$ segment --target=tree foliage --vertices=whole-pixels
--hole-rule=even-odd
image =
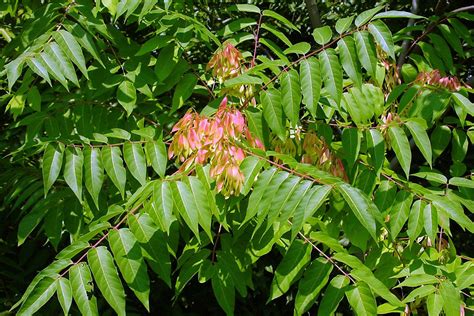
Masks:
[[[161,311],[193,310],[195,302],[209,303],[209,310],[230,314],[256,311],[246,302],[265,301],[277,311],[290,310],[299,315],[309,311],[323,315],[351,309],[357,315],[404,313],[457,315],[473,308],[474,261],[458,243],[460,232],[473,233],[474,190],[472,145],[474,141],[472,89],[464,80],[472,51],[472,14],[461,12],[429,18],[380,6],[338,20],[334,27],[328,25],[312,30],[310,42],[293,42],[290,33],[301,30],[281,13],[246,3],[221,8],[230,16],[219,29],[211,29],[186,1],[93,1],[77,0],[3,5],[2,18],[9,26],[0,28],[5,43],[0,60],[1,104],[5,107],[0,146],[1,153],[2,231],[6,251],[2,250],[2,275],[11,283],[22,274],[33,274],[30,285],[1,302],[12,311],[24,316],[43,310],[96,316],[110,310],[120,315]],[[416,19],[415,25],[398,31],[389,23],[393,19]],[[213,293],[220,310],[212,306],[209,296],[199,299],[200,293]],[[17,251],[22,262],[28,262],[28,271],[16,266]],[[402,66],[395,60],[402,52],[408,55]],[[409,40],[412,45],[403,49],[402,41]]]

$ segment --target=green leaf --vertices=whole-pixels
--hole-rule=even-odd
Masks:
[[[46,147],[43,158],[42,170],[44,186],[44,192],[46,198],[47,193],[58,177],[61,171],[62,165],[64,146],[62,143],[55,144],[49,143]]]
[[[126,170],[123,165],[120,148],[115,146],[106,146],[101,150],[102,160],[107,174],[110,178],[123,197],[125,192],[126,176]]]
[[[459,37],[455,33],[455,31],[451,29],[448,25],[444,24],[439,24],[437,27],[441,32],[444,38],[454,50],[457,54],[463,58],[464,58],[464,51],[462,47],[462,44]]]
[[[342,69],[337,56],[333,49],[327,49],[319,53],[319,58],[321,62],[322,67],[321,68],[323,75],[323,80],[325,87],[328,91],[330,95],[336,103],[339,106],[342,94],[343,82]]]
[[[311,259],[311,245],[308,244],[296,238],[293,242],[284,256],[282,260],[275,270],[275,274],[271,285],[269,301],[279,297],[288,291],[291,285],[300,277],[302,270]]]
[[[330,41],[332,36],[332,31],[330,27],[328,26],[322,26],[324,27],[315,28],[312,34],[316,42],[321,45],[324,45]]]
[[[335,28],[338,33],[341,34],[347,31],[351,25],[354,19],[354,18],[353,14],[352,16],[341,18],[336,21]]]
[[[292,124],[297,125],[299,121],[299,115],[301,99],[302,99],[300,83],[298,74],[295,69],[292,69],[284,73],[281,77],[281,89],[283,108],[284,112],[289,119]]]
[[[433,160],[440,156],[446,148],[450,142],[451,138],[451,130],[448,126],[444,125],[437,125],[434,129],[431,135],[431,140],[433,155]]]
[[[312,188],[310,192],[307,193],[301,202],[296,209],[293,218],[291,233],[291,240],[293,240],[303,227],[303,226],[307,219],[313,215],[321,206],[325,201],[331,191],[332,187],[328,185],[323,186],[317,186]]]
[[[149,305],[150,283],[145,262],[142,255],[140,245],[130,230],[126,228],[123,228],[118,230],[111,230],[108,238],[113,255],[124,280],[137,297],[149,312]]]
[[[404,303],[408,303],[413,301],[417,298],[419,299],[427,296],[436,291],[436,288],[432,285],[423,285],[413,290],[405,297],[403,301]]]
[[[410,12],[400,11],[389,10],[384,12],[378,13],[372,18],[372,20],[386,18],[400,18],[419,19],[426,19],[425,17],[414,14]]]
[[[66,25],[66,28],[71,32],[74,37],[84,49],[88,51],[100,64],[101,66],[105,68],[105,66],[100,57],[100,54],[94,42],[94,41],[93,37],[82,28],[78,23],[75,23],[71,25]],[[81,67],[78,66],[80,70]]]
[[[383,137],[381,133],[376,129],[369,129],[366,136],[368,149],[370,155],[371,161],[372,166],[374,166],[376,172],[379,173],[383,165],[385,158],[385,142]]]
[[[199,240],[199,230],[198,226],[199,220],[198,208],[197,207],[191,191],[188,185],[181,181],[177,181],[172,183],[173,191],[173,198],[174,204],[179,213],[187,225]]]
[[[423,210],[424,228],[426,232],[426,233],[433,243],[435,241],[436,235],[438,231],[438,218],[436,210],[432,208],[431,204],[427,204],[424,208]]]
[[[294,24],[284,17],[276,12],[272,10],[267,10],[269,9],[262,11],[262,15],[270,17],[282,23],[282,25],[290,28],[298,32],[299,32],[299,30]]]
[[[51,277],[44,277],[35,287],[23,303],[21,307],[18,311],[17,315],[32,315],[36,313],[41,307],[49,301],[56,291],[56,279]]]
[[[124,154],[124,158],[128,168],[133,177],[139,181],[141,185],[145,185],[146,181],[146,160],[144,152],[141,143],[131,142],[126,142],[123,147]]]
[[[214,274],[211,280],[212,288],[215,296],[219,304],[224,311],[228,315],[234,315],[235,297],[235,291],[231,276],[229,273],[223,273],[220,268],[217,273]]]
[[[150,215],[154,222],[165,231],[168,232],[172,223],[176,219],[173,214],[173,195],[171,187],[169,181],[160,181],[162,182],[157,182],[154,186],[152,207]]]
[[[455,70],[453,66],[453,57],[451,53],[451,51],[448,45],[444,39],[440,35],[433,33],[427,34],[430,39],[433,45],[434,49],[441,58],[445,67],[445,69],[450,71],[455,72]]]
[[[300,315],[304,314],[314,303],[321,290],[325,287],[329,279],[330,274],[333,268],[332,264],[325,259],[319,258],[319,259],[312,261],[310,265],[306,269],[303,276],[298,285],[298,291],[295,300],[295,309],[297,314]]]
[[[82,315],[94,316],[99,315],[97,305],[97,301],[95,296],[92,296],[89,301],[89,293],[93,291],[93,286],[91,273],[87,264],[81,262],[78,264],[71,267],[69,271],[69,277],[72,289],[72,294],[75,301]]]
[[[75,70],[72,64],[61,49],[57,43],[53,42],[45,47],[45,51],[56,60],[60,68],[59,67],[60,72],[64,75],[66,79],[70,81],[78,87],[79,87],[79,84]]]
[[[51,87],[51,82],[46,66],[41,58],[33,57],[28,59],[27,58],[27,63],[30,68],[38,75],[44,79]],[[7,65],[7,66],[11,64],[11,63]],[[21,73],[21,68],[20,71]],[[10,78],[9,81],[10,83]]]
[[[444,303],[443,305],[443,309],[446,315],[447,316],[451,316],[460,315],[461,306],[462,302],[460,298],[460,293],[458,289],[456,289],[454,285],[448,280],[441,282],[439,289],[439,293],[443,298]]]
[[[301,90],[302,92],[303,102],[306,106],[314,118],[316,118],[317,107],[320,96],[321,88],[322,84],[320,64],[318,59],[314,57],[310,57],[301,61],[300,66]]]
[[[426,126],[423,126],[422,121],[414,120],[416,119],[412,119],[405,122],[405,124],[409,130],[416,144],[420,151],[423,155],[431,168],[432,166],[432,150],[430,140],[426,131],[427,130]]]
[[[393,59],[395,59],[395,52],[394,43],[392,38],[392,34],[386,24],[381,21],[378,20],[371,22],[368,26],[369,31],[374,37],[379,44],[382,49]]]
[[[171,280],[170,276],[171,272],[171,263],[167,246],[167,241],[168,237],[161,231],[158,228],[153,222],[148,214],[141,214],[138,218],[135,216],[129,216],[129,225],[130,229],[141,245],[143,256],[150,265],[153,271],[158,274],[165,283],[171,288]]]
[[[445,213],[448,217],[452,219],[460,225],[461,227],[466,228],[471,232],[474,232],[474,223],[470,219],[464,212],[464,210],[461,204],[457,202],[452,201],[446,198],[437,197],[433,197],[433,204],[437,211]]]
[[[113,257],[104,245],[99,247],[93,248],[87,253],[87,259],[97,285],[105,299],[115,311],[119,315],[126,315],[125,310],[125,295],[124,290],[114,263]]]
[[[249,156],[244,159],[240,165],[240,170],[243,172],[245,180],[244,179],[244,184],[240,193],[245,196],[249,193],[252,188],[255,181],[260,171],[264,164],[264,161],[254,156]]]
[[[423,216],[423,212],[425,207],[425,203],[420,200],[416,200],[411,207],[411,210],[409,214],[408,224],[408,228],[407,233],[411,242],[414,242],[416,238],[420,235],[423,229],[424,221]]]
[[[383,9],[383,6],[379,6],[372,9],[367,10],[361,13],[356,17],[355,21],[355,25],[358,27],[366,23],[371,20],[373,16],[381,10]]]
[[[344,296],[344,294],[347,289],[350,282],[349,278],[343,275],[336,275],[330,282],[319,305],[318,311],[317,315],[333,315],[337,308],[340,302]]]
[[[469,188],[470,188],[474,189],[474,180],[458,177],[454,177],[449,180],[449,184],[452,185],[460,187]]]
[[[444,304],[444,300],[442,295],[436,293],[432,293],[434,294],[429,295],[426,300],[426,304],[428,313],[428,315],[433,316],[438,316],[441,312]]]
[[[189,187],[191,190],[192,196],[194,200],[197,209],[199,221],[200,225],[208,236],[211,241],[213,238],[211,230],[212,219],[212,215],[211,208],[209,201],[209,197],[203,184],[199,178],[195,177],[188,177]]]
[[[82,200],[82,172],[84,159],[82,151],[77,148],[68,148],[66,151],[65,158],[64,179],[74,193],[81,202]]]
[[[259,8],[257,6],[249,4],[235,4],[228,8],[229,11],[234,11],[247,12],[260,14],[261,12]]]
[[[336,186],[336,187],[343,197],[356,217],[374,239],[376,239],[376,223],[374,215],[374,212],[378,212],[377,207],[366,197],[362,191],[347,184],[345,183]]]
[[[272,88],[271,88],[266,91],[262,91],[260,95],[261,100],[263,108],[263,115],[268,125],[275,134],[282,140],[286,139],[285,118],[283,114],[283,110],[280,91]]]
[[[376,74],[377,58],[375,46],[372,39],[367,31],[359,31],[354,34],[355,41],[358,57],[362,65],[367,72],[371,77],[375,77]]]
[[[309,43],[305,42],[302,42],[292,45],[283,51],[284,55],[293,54],[305,55],[311,49],[311,45]]]
[[[137,100],[136,91],[135,87],[133,83],[127,80],[124,80],[119,86],[117,90],[117,99],[118,101],[123,107],[126,111],[128,117],[132,113],[135,106]]]
[[[405,279],[404,281],[400,283],[396,286],[397,288],[402,287],[419,287],[420,285],[433,284],[438,283],[440,280],[436,277],[432,275],[426,274],[413,274]]]
[[[410,211],[410,207],[412,203],[413,196],[407,191],[399,191],[396,196],[395,201],[390,211],[390,232],[393,240],[395,240],[403,227],[408,218]]]
[[[186,73],[181,79],[176,86],[175,89],[172,100],[171,112],[174,112],[183,106],[185,102],[192,94],[198,80],[198,78],[192,73]]]
[[[362,282],[358,282],[356,285],[349,290],[345,292],[347,298],[352,308],[356,315],[377,315],[377,305],[375,299],[372,292],[368,286],[368,285]]]
[[[53,37],[58,44],[68,57],[79,69],[84,75],[88,80],[88,74],[86,65],[82,50],[79,44],[76,40],[74,36],[68,32],[64,30],[60,30],[53,33]]]
[[[358,158],[359,150],[360,152],[362,133],[356,128],[344,128],[342,135],[342,144],[345,153],[344,158],[348,163],[349,169],[354,165]]]
[[[412,156],[409,142],[405,133],[401,127],[395,126],[390,126],[388,130],[389,138],[390,136],[391,145],[394,151],[407,178],[409,177]]]
[[[68,87],[66,79],[62,71],[61,72],[61,67],[59,62],[57,58],[51,51],[46,51],[45,49],[45,51],[39,54],[38,59],[41,60],[43,65],[45,65],[48,72],[50,74],[57,80],[68,90]]]
[[[254,76],[249,75],[245,73],[243,74],[238,76],[231,79],[229,79],[224,82],[224,86],[227,87],[231,87],[235,85],[258,85],[262,83],[263,82],[261,78]]]
[[[65,316],[69,315],[69,310],[72,303],[72,290],[71,285],[69,280],[63,277],[60,277],[57,281],[57,292],[58,300],[63,310]]]
[[[7,70],[8,89],[11,90],[15,82],[17,81],[21,74],[23,69],[24,62],[24,58],[16,58],[5,66],[6,72]],[[28,63],[29,59],[27,59]],[[27,64],[30,65],[30,63]]]
[[[151,165],[156,173],[162,178],[165,176],[167,165],[167,152],[166,147],[163,141],[160,138],[159,140],[149,141],[145,144],[145,152]]]
[[[41,96],[37,87],[35,86],[28,91],[27,96],[27,100],[32,109],[38,112],[42,111],[41,110]]]
[[[270,24],[266,23],[262,23],[261,26],[261,28],[266,30],[273,34],[274,35],[289,47],[293,46],[292,45],[292,43],[284,33],[280,31],[279,30],[275,25]]]
[[[361,67],[357,55],[354,41],[352,37],[347,36],[338,41],[337,45],[338,45],[341,62],[343,68],[353,82],[356,87],[362,87],[362,75],[360,69]]]
[[[85,184],[86,188],[91,195],[97,207],[98,207],[98,200],[99,196],[104,180],[104,169],[102,161],[100,149],[88,146],[84,147],[84,169]]]
[[[242,223],[241,226],[247,222],[255,216],[258,212],[259,206],[268,187],[272,179],[277,172],[277,168],[271,168],[264,171],[259,175],[257,180],[254,186],[252,193],[249,198],[249,204],[248,202],[249,207],[247,207],[245,218]]]
[[[462,162],[466,156],[466,155],[468,151],[468,146],[469,146],[466,133],[461,129],[459,128],[455,128],[452,132],[452,143],[451,156],[453,161],[456,162]]]

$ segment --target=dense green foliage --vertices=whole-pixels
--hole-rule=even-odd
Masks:
[[[336,311],[364,315],[399,313],[456,315],[474,310],[474,267],[469,239],[474,231],[474,104],[470,101],[473,91],[467,81],[474,45],[471,27],[474,16],[462,10],[429,18],[380,6],[355,14],[347,3],[338,10],[326,4],[324,19],[335,22],[302,34],[310,29],[274,10],[280,5],[233,5],[200,11],[191,1],[64,1],[3,4],[1,10],[0,104],[5,108],[0,135],[0,276],[0,308],[22,315],[56,313],[89,315],[204,312],[234,314],[332,314]],[[415,25],[400,29],[409,18]],[[408,55],[397,67],[399,54]]]

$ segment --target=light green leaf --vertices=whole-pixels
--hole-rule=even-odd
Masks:
[[[88,251],[87,258],[88,262],[97,285],[105,299],[119,316],[125,316],[125,293],[116,268],[114,264],[114,261],[112,256],[105,246],[99,246]]]
[[[199,230],[198,226],[199,220],[198,208],[197,207],[191,191],[188,185],[181,181],[177,181],[172,183],[173,191],[173,198],[174,204],[179,213],[187,225],[199,240]]]
[[[102,160],[107,174],[120,192],[124,196],[126,180],[126,170],[123,165],[120,148],[115,146],[106,146],[101,150]]]
[[[333,265],[324,259],[320,258],[311,262],[311,264],[306,269],[303,276],[298,285],[298,291],[295,300],[295,308],[298,315],[304,314],[314,303],[321,290],[325,287],[329,279],[330,274],[333,269]]]
[[[50,277],[44,277],[35,287],[23,303],[21,307],[18,311],[17,315],[32,315],[36,313],[41,307],[49,301],[56,291],[57,285],[57,279]]]
[[[367,31],[359,31],[354,34],[354,36],[358,57],[362,65],[367,72],[371,77],[375,77],[376,74],[377,58],[375,46],[372,39]]]
[[[436,210],[445,214],[456,222],[462,227],[467,229],[471,232],[474,232],[474,224],[469,217],[465,214],[462,206],[459,202],[455,202],[450,200],[446,198],[437,197],[433,197],[433,206],[435,206]]]
[[[70,81],[78,87],[79,85],[78,79],[74,68],[72,64],[61,49],[57,43],[53,42],[45,47],[45,51],[56,60],[60,68],[60,72],[64,75],[66,79]]]
[[[257,6],[249,4],[235,4],[228,8],[229,11],[234,11],[247,12],[260,14],[261,12],[259,8]]]
[[[247,156],[242,162],[239,169],[243,172],[245,180],[244,179],[244,184],[240,193],[245,196],[249,193],[252,188],[255,181],[260,171],[264,164],[264,160],[258,158],[253,156]]]
[[[346,291],[350,282],[349,278],[343,275],[336,275],[330,282],[319,305],[318,311],[317,315],[333,315],[336,310]]]
[[[427,204],[424,208],[423,210],[424,228],[426,233],[433,243],[435,241],[436,235],[438,231],[438,218],[436,210],[432,208],[431,204]]]
[[[93,286],[91,273],[87,264],[83,263],[79,263],[79,264],[72,266],[69,272],[69,277],[72,289],[72,294],[75,301],[82,315],[94,316],[99,315],[97,306],[97,302],[96,297],[92,295],[89,301],[89,293],[93,291]]]
[[[434,294],[429,295],[426,300],[426,304],[428,313],[428,315],[433,316],[438,316],[441,312],[444,304],[444,300],[442,295],[436,293],[432,293]]]
[[[355,128],[344,128],[342,135],[342,144],[345,153],[344,158],[348,163],[350,169],[355,163],[357,161],[360,149],[362,135],[359,129]]]
[[[292,124],[296,125],[299,121],[299,115],[301,99],[302,99],[300,83],[299,79],[299,75],[295,69],[292,69],[284,73],[281,77],[281,88],[282,100],[283,108],[284,112],[289,119]]]
[[[433,160],[440,156],[446,148],[450,142],[451,138],[451,130],[448,126],[444,125],[437,125],[434,129],[431,135],[431,140],[433,155]]]
[[[279,297],[288,291],[290,287],[302,274],[302,270],[311,259],[311,245],[308,244],[296,238],[290,246],[279,265],[277,266],[273,280],[271,285],[269,301]]]
[[[352,37],[347,36],[338,41],[337,45],[338,45],[341,62],[343,68],[353,82],[356,87],[362,87],[362,75],[360,70],[361,68],[357,55],[354,41]]]
[[[233,282],[230,273],[224,273],[220,268],[217,273],[214,274],[211,280],[212,288],[215,296],[220,306],[225,312],[228,315],[233,315],[234,311],[235,301],[235,291]]]
[[[417,298],[422,298],[427,296],[436,291],[436,288],[432,285],[423,285],[413,290],[405,297],[403,301],[404,303],[408,303],[413,301]]]
[[[367,10],[361,13],[356,17],[355,21],[355,25],[358,27],[366,23],[371,20],[373,16],[381,10],[383,9],[383,6],[379,6],[372,9]]]
[[[5,66],[7,73],[8,86],[9,90],[11,90],[15,82],[17,81],[21,74],[23,69],[24,62],[24,58],[16,58]],[[29,60],[28,58],[27,63]],[[29,62],[28,65],[30,65]]]
[[[389,138],[390,136],[391,145],[394,151],[407,178],[409,177],[412,156],[411,151],[410,145],[406,135],[402,128],[395,126],[390,126],[388,130]]]
[[[439,288],[439,293],[443,298],[444,303],[443,305],[443,309],[446,315],[447,316],[454,316],[460,315],[461,307],[462,302],[460,298],[460,292],[449,280],[445,280],[447,281],[442,282]]]
[[[412,203],[413,196],[407,191],[399,191],[396,196],[395,201],[390,211],[390,231],[392,239],[395,240],[403,227],[408,218],[410,211],[410,207]]]
[[[379,44],[382,49],[393,59],[395,59],[395,50],[393,41],[392,34],[386,24],[381,21],[377,20],[372,22],[367,26],[369,30]]]
[[[249,198],[249,201],[244,221],[242,222],[241,226],[247,222],[255,216],[258,212],[259,206],[268,187],[272,179],[277,172],[277,168],[271,168],[264,171],[259,175],[257,180],[254,186],[252,193]]]
[[[152,211],[150,214],[151,217],[157,225],[163,229],[163,231],[169,232],[170,227],[173,221],[177,220],[176,219],[173,214],[173,199],[172,190],[169,181],[161,181],[163,182],[158,182],[154,185],[153,198],[152,206],[150,210]]]
[[[72,33],[74,37],[84,49],[88,51],[100,64],[101,66],[105,68],[105,66],[102,61],[100,57],[100,54],[94,42],[94,41],[93,37],[82,28],[78,23],[75,23],[71,25],[67,25],[66,28]]]
[[[68,90],[67,82],[63,72],[62,72],[60,64],[56,56],[50,51],[46,51],[45,49],[45,51],[39,54],[38,59],[41,60],[42,64],[45,65],[48,72],[50,74],[57,80]]]
[[[128,117],[132,113],[136,103],[137,98],[136,94],[136,90],[134,84],[128,80],[124,80],[119,86],[117,90],[117,99],[118,101],[123,107],[126,111]]]
[[[140,246],[134,235],[126,227],[118,230],[111,230],[108,238],[111,249],[118,267],[126,283],[149,312],[149,305],[150,283],[145,262],[142,255]]]
[[[315,28],[312,34],[316,42],[321,45],[324,45],[330,41],[332,36],[332,31],[330,27],[328,26],[322,26],[324,27]]]
[[[85,185],[88,191],[91,195],[97,207],[98,207],[98,202],[99,194],[103,184],[104,178],[104,169],[102,161],[100,149],[88,146],[84,147],[84,169]]]
[[[263,115],[266,121],[273,132],[282,140],[286,139],[285,120],[282,104],[281,95],[280,91],[272,88],[266,91],[262,91],[260,95],[261,100],[263,108]]]
[[[293,54],[305,55],[311,49],[311,45],[309,43],[305,42],[302,42],[292,45],[283,51],[284,54],[286,55],[294,53]]]
[[[364,316],[369,315],[377,315],[377,306],[374,295],[368,285],[362,282],[358,282],[356,285],[349,290],[345,292],[347,298],[352,308],[356,315]]]
[[[124,155],[124,159],[131,174],[139,181],[141,185],[145,185],[146,181],[146,160],[145,155],[143,151],[142,145],[140,143],[132,142],[126,142],[123,147]]]
[[[211,230],[212,219],[212,215],[211,208],[209,201],[209,197],[203,184],[199,178],[195,177],[188,177],[189,187],[191,190],[192,196],[196,205],[198,214],[199,222],[200,225],[208,236],[211,241],[213,238]]]
[[[57,281],[57,294],[58,300],[63,310],[65,316],[69,315],[69,310],[72,303],[72,289],[69,280],[63,277],[60,277]]]
[[[303,102],[306,106],[314,118],[316,118],[317,107],[320,96],[321,88],[322,84],[320,63],[318,59],[314,57],[310,57],[301,61],[300,66],[301,90],[302,92]]]
[[[27,58],[27,63],[30,68],[38,75],[44,79],[51,87],[51,81],[46,66],[41,58],[33,57],[28,59]]]
[[[347,31],[351,25],[354,19],[354,18],[353,14],[352,16],[341,18],[336,21],[335,28],[338,33],[341,34]]]
[[[44,192],[46,198],[47,193],[58,177],[60,173],[62,166],[64,147],[63,143],[53,144],[49,143],[46,147],[43,158],[42,170],[44,186]]]
[[[74,193],[81,202],[82,200],[82,175],[84,158],[81,150],[77,148],[68,148],[66,151],[65,158],[64,179]]]
[[[458,177],[454,177],[449,180],[449,184],[452,185],[460,187],[469,188],[474,189],[474,180],[469,179],[465,178]]]
[[[245,73],[241,75],[225,81],[224,84],[225,87],[231,87],[235,85],[258,85],[262,83],[263,82],[261,78],[254,76],[249,75]]]
[[[421,233],[423,229],[424,220],[423,216],[423,212],[426,205],[422,200],[416,200],[411,207],[411,210],[409,214],[408,224],[408,228],[407,233],[411,242],[413,242]]]
[[[337,186],[336,187],[343,197],[356,217],[374,239],[376,239],[376,220],[375,222],[374,212],[378,212],[377,208],[370,199],[367,198],[362,191],[347,184],[344,183]]]
[[[427,129],[419,120],[412,119],[405,122],[405,124],[408,128],[416,144],[420,151],[423,155],[430,166],[432,167],[432,150],[430,140],[426,131]]]
[[[150,141],[145,144],[145,152],[151,165],[153,169],[162,179],[165,175],[167,166],[167,152],[166,147],[163,141],[160,139],[158,140]]]
[[[53,37],[58,44],[68,57],[79,69],[84,75],[88,80],[88,74],[87,69],[81,47],[73,35],[68,32],[64,30],[60,30],[53,33]]]
[[[425,17],[414,14],[410,12],[400,11],[389,10],[389,11],[382,12],[375,15],[372,19],[372,20],[386,18],[400,18],[419,19],[426,19]]]
[[[337,105],[339,105],[341,100],[343,84],[342,75],[342,69],[337,56],[333,49],[327,49],[319,53],[319,58],[321,62],[322,67],[321,68],[323,75],[323,79],[325,87],[328,91],[330,96],[333,98]]]
[[[307,193],[296,209],[293,216],[293,220],[291,232],[291,239],[292,241],[301,230],[303,226],[307,219],[313,215],[321,206],[325,201],[331,191],[332,187],[328,185],[322,186],[316,186],[311,189],[311,192]]]
[[[436,277],[432,275],[426,274],[413,274],[406,278],[403,282],[399,283],[396,287],[398,288],[403,287],[418,287],[422,285],[439,283],[437,282],[441,281]]]

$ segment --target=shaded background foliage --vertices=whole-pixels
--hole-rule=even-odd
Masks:
[[[18,224],[28,211],[42,196],[40,161],[42,150],[29,143],[28,134],[34,135],[34,126],[28,121],[25,140],[25,130],[19,122],[22,116],[13,110],[1,118],[0,154],[8,159],[1,159],[0,189],[4,192],[0,210],[1,215],[0,228],[0,296],[2,309],[8,310],[19,298],[37,272],[52,262],[58,251],[69,243],[65,234],[55,241],[51,242],[51,233],[34,232],[18,248]],[[39,84],[42,103],[51,103],[49,115],[70,105],[80,136],[93,137],[92,132],[107,134],[112,127],[131,131],[143,126],[143,118],[160,123],[155,128],[166,136],[170,133],[171,127],[190,106],[200,111],[208,106],[210,98],[204,88],[196,89],[184,106],[171,114],[167,109],[174,97],[171,89],[149,99],[138,94],[139,103],[150,106],[136,108],[127,120],[123,109],[110,101],[116,97],[113,89],[100,89],[102,81],[109,88],[119,84],[116,78],[101,70],[96,60],[89,71],[90,85],[81,80],[81,89],[65,94],[63,89],[56,80],[50,90],[45,82],[40,86],[37,78],[23,79]],[[64,16],[63,25],[72,27],[85,16],[100,30],[101,24],[89,11],[91,5],[86,2],[80,16],[68,15],[63,3],[43,4],[37,0],[1,4],[3,34],[1,68],[30,46],[32,41],[56,25],[44,22],[53,18],[52,7],[56,7]],[[97,51],[101,52],[107,69],[117,69],[118,73],[131,73],[147,64],[151,57],[132,58],[139,45],[144,45],[150,38],[149,34],[155,31],[153,25],[120,19],[114,23],[112,15],[102,14],[111,38],[97,41]],[[185,314],[221,313],[209,282],[204,285],[192,280],[176,300],[173,291],[167,289],[164,281],[155,277],[151,283],[150,312]],[[266,305],[261,304],[268,300],[268,287],[274,277],[266,271],[280,261],[283,250],[276,247],[259,261],[253,268],[254,291],[249,291],[246,298],[236,295],[235,314],[288,314],[293,312],[292,293],[285,299],[274,300]],[[223,10],[224,4],[213,1],[173,1],[170,8],[185,15],[194,17],[212,31],[220,30],[231,21],[245,15],[240,12],[228,12]],[[379,4],[387,5],[390,9],[410,11],[411,1],[326,1],[318,4],[322,23],[333,27],[338,19],[370,9]],[[282,1],[276,2],[254,1],[262,9],[269,8],[288,18],[301,32],[286,30],[286,34],[293,43],[304,41],[313,43],[312,28],[306,5],[301,1]],[[178,30],[175,34],[184,44],[188,36],[191,42],[183,49],[186,62],[183,67],[191,79],[193,71],[201,74],[216,46],[210,40],[202,41]],[[40,193],[31,201],[31,205],[19,207],[11,197],[15,189],[12,185],[21,181],[37,183]],[[441,1],[422,1],[418,14],[425,16],[439,15],[464,5],[470,5],[469,1],[453,1],[448,4]],[[473,257],[472,235],[455,224],[451,227],[454,242],[459,253]],[[68,190],[70,200],[62,204],[72,218],[65,217],[66,228],[72,235],[80,229],[73,224],[79,222],[73,217],[82,217],[80,204]],[[57,126],[45,127],[48,137],[59,140],[82,141],[79,136],[69,137],[71,126],[61,126],[61,114],[57,118]],[[84,195],[89,205],[86,221],[105,214],[99,210],[107,210],[107,204],[102,197],[97,208],[89,196]],[[472,64],[472,47],[455,74],[465,81],[469,81]],[[90,129],[80,112],[94,111],[93,116],[100,116],[103,111],[107,112],[106,121]],[[143,314],[147,311],[134,297],[127,287],[127,313]],[[436,167],[444,174],[449,174],[452,154],[448,148],[437,160]],[[3,71],[0,102],[4,105],[9,101],[6,76]],[[386,22],[394,34],[406,25],[406,21],[395,19]],[[103,298],[97,291],[100,314],[114,313]],[[62,307],[54,300],[41,311],[47,313],[59,313]],[[472,169],[474,156],[471,142],[463,163]],[[423,156],[419,153],[413,158],[412,169],[417,170],[424,162]],[[143,86],[153,84],[152,74],[146,75],[145,69],[138,79],[144,81]],[[110,194],[110,202],[120,201],[120,195],[113,188],[107,189]],[[241,50],[252,51],[254,41],[248,41],[240,46]],[[139,181],[131,180],[129,190],[133,192],[140,187]],[[259,54],[273,56],[271,52],[260,45]],[[345,303],[338,309],[342,312],[349,312],[349,303]],[[61,182],[54,185],[67,191],[67,183]],[[159,59],[159,49],[148,52],[152,56]],[[25,15],[24,10],[33,15],[31,20],[24,21]],[[168,170],[170,174],[177,170],[177,166],[171,165]],[[18,37],[9,45],[8,37]],[[472,20],[466,23],[472,32]],[[210,79],[209,74],[205,74],[203,79]],[[29,33],[20,35],[25,28]],[[420,53],[417,48],[412,52]]]

